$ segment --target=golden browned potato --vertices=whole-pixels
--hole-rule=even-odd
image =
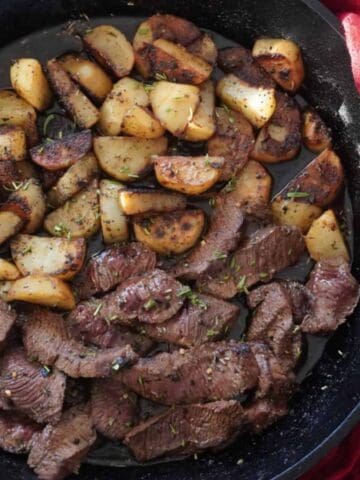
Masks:
[[[21,276],[20,272],[16,266],[12,263],[2,258],[0,258],[0,281],[6,281],[15,280]]]
[[[215,93],[214,86],[211,80],[209,80],[201,84],[199,94],[200,102],[196,110],[192,119],[188,124],[183,134],[183,138],[188,141],[205,141],[214,135],[216,129],[215,118]]]
[[[127,189],[120,191],[119,196],[120,205],[123,211],[127,215],[132,215],[157,212],[171,212],[177,210],[185,209],[187,201],[185,196],[177,193],[169,193],[163,190],[147,189]]]
[[[321,215],[322,209],[319,207],[310,203],[299,201],[295,199],[288,199],[277,196],[273,201],[271,206],[274,220],[281,225],[288,225],[297,226],[305,235],[313,222],[313,221]]]
[[[222,167],[225,160],[221,157],[211,157],[207,155],[196,157],[170,156],[162,156],[154,157],[154,166],[156,177],[159,183],[166,188],[184,193],[190,195],[199,195],[212,187],[220,179]]]
[[[8,160],[19,161],[23,161],[26,157],[27,154],[26,149],[26,138],[24,130],[21,127],[13,125],[0,125],[0,161]]]
[[[154,139],[161,137],[165,132],[165,130],[159,121],[147,107],[141,107],[136,105],[129,110],[125,115],[122,127],[123,132],[128,135],[141,138]]]
[[[47,70],[49,79],[53,89],[56,94],[68,113],[80,128],[90,128],[97,123],[100,115],[98,110],[84,93],[83,94],[78,86],[70,77],[57,60],[54,59],[47,62]]]
[[[25,222],[24,219],[17,214],[11,211],[0,210],[0,245],[20,231]]]
[[[134,106],[147,107],[150,102],[149,97],[142,83],[129,77],[125,77],[115,83],[111,91],[104,102],[100,110],[100,117],[98,125],[99,129],[103,134],[111,136],[119,135],[120,133],[124,118],[127,112]]]
[[[19,234],[10,243],[12,257],[17,267],[23,276],[36,274],[43,275],[41,274],[50,275],[65,280],[71,279],[82,268],[86,253],[86,242],[83,238],[73,239],[35,236],[31,235]]]
[[[342,256],[346,261],[350,261],[350,257],[344,238],[333,210],[330,209],[326,211],[318,218],[312,224],[305,238],[306,245],[310,255],[315,261],[319,261],[323,259]]]
[[[77,238],[82,237],[87,238],[96,233],[100,226],[99,200],[98,195],[98,181],[94,180],[88,187],[81,191],[56,210],[47,215],[44,222],[44,227],[51,235],[58,236],[63,236],[69,238]]]
[[[7,296],[9,301],[22,301],[64,310],[71,310],[75,308],[75,301],[74,296],[69,286],[63,280],[46,275],[29,275],[29,276],[15,280],[12,284]]]
[[[318,114],[314,110],[308,109],[303,113],[303,126],[302,135],[303,141],[306,147],[313,152],[319,153],[327,148],[331,148],[332,140],[330,132]]]
[[[304,67],[300,48],[292,41],[287,39],[265,38],[260,38],[255,43],[253,47],[252,54],[260,64],[272,77],[281,87],[290,92],[295,92],[301,85],[304,78]]]
[[[57,182],[50,190],[47,195],[47,202],[53,209],[61,205],[76,194],[85,187],[90,184],[93,179],[99,172],[98,162],[94,154],[90,152],[83,157],[70,167],[60,178]]]
[[[130,182],[134,181],[141,176],[147,174],[152,166],[151,157],[154,155],[162,155],[166,153],[167,147],[167,140],[164,136],[157,139],[146,139],[130,137],[98,137],[94,139],[94,150],[102,169],[109,175],[121,181]]]
[[[94,102],[99,103],[103,102],[105,98],[111,90],[113,85],[111,78],[94,62],[91,61],[78,53],[70,53],[61,56],[58,60],[63,69],[69,74],[74,81],[78,83],[87,94]]]
[[[101,223],[104,242],[107,244],[124,241],[128,239],[129,233],[127,219],[122,210],[119,201],[119,192],[126,187],[121,184],[112,180],[103,179],[100,183],[100,205]]]
[[[0,90],[0,122],[1,124],[18,126],[22,128],[25,132],[29,147],[38,143],[38,132],[36,123],[37,115],[34,107],[20,97],[14,92],[10,90]]]
[[[181,135],[192,120],[200,100],[199,88],[195,86],[186,84],[177,84],[165,81],[160,81],[155,83],[150,93],[150,101],[155,116],[159,120],[163,127],[176,136]]]
[[[193,247],[200,237],[204,227],[205,217],[203,210],[185,210],[176,212],[148,216],[140,218],[134,218],[133,223],[134,231],[136,239],[158,253],[165,255],[180,254],[188,250]]]
[[[29,58],[20,58],[15,61],[11,67],[10,72],[10,77],[12,86],[18,94],[36,109],[42,111],[50,107],[53,97],[50,87],[41,65],[37,59]]]
[[[100,25],[85,33],[82,39],[85,47],[100,64],[118,78],[122,78],[130,73],[133,67],[135,59],[133,49],[123,33],[115,27],[108,25]]]

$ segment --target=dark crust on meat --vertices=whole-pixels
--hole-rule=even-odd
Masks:
[[[15,412],[0,412],[0,448],[11,453],[18,454],[27,453],[30,449],[33,436],[40,431],[41,427],[31,420]]]
[[[248,429],[255,433],[259,433],[267,428],[281,418],[287,415],[289,411],[288,406],[286,401],[281,401],[265,398],[254,401],[249,407],[244,409],[244,421],[247,425]]]

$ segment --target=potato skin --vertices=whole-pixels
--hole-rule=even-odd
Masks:
[[[120,191],[119,197],[120,205],[126,215],[134,215],[147,213],[166,212],[171,212],[177,210],[185,209],[187,201],[186,197],[178,193],[171,193],[164,190],[146,189],[142,189],[127,189]]]
[[[313,109],[308,109],[303,112],[303,119],[302,138],[305,145],[311,152],[319,153],[327,148],[331,148],[332,140],[330,131],[320,117]]]
[[[0,210],[0,245],[20,231],[23,226],[25,222],[23,218],[22,218],[12,211]]]
[[[205,221],[205,216],[203,210],[186,210],[184,211],[177,211],[170,213],[141,217],[135,217],[133,220],[134,233],[137,240],[145,244],[158,253],[164,255],[180,254],[188,250],[193,247],[200,237],[204,227]]]
[[[13,125],[0,125],[0,161],[12,160],[15,161],[21,161],[25,160],[27,154],[26,149],[26,138],[24,130],[21,127]]]
[[[124,214],[121,208],[119,200],[119,192],[126,187],[120,183],[110,180],[104,179],[100,181],[100,205],[101,223],[104,242],[108,244],[127,240],[129,235],[129,230],[126,216]]]

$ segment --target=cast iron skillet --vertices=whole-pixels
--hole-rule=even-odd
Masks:
[[[353,85],[348,56],[336,19],[315,0],[171,0],[0,0],[0,46],[36,30],[74,18],[85,12],[88,16],[122,15],[148,15],[158,12],[174,13],[192,20],[201,27],[208,28],[249,47],[258,35],[290,37],[302,46],[307,72],[303,94],[310,104],[316,106],[325,120],[332,128],[335,139],[335,148],[340,152],[346,170],[354,213],[355,236],[354,273],[360,279],[360,100]],[[340,329],[328,345],[325,354],[311,376],[302,384],[301,392],[293,399],[290,415],[258,438],[244,437],[227,450],[214,456],[206,455],[197,459],[148,467],[117,470],[86,465],[81,470],[80,480],[108,480],[123,478],[130,480],[186,480],[195,478],[205,480],[219,479],[226,480],[293,480],[315,463],[333,446],[341,440],[360,419],[360,308],[356,309],[351,322]],[[0,456],[0,477],[12,480],[29,480],[36,477],[27,469],[24,458],[12,456],[2,452]]]

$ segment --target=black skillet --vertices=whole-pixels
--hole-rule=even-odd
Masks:
[[[354,274],[360,279],[360,100],[354,88],[346,48],[336,20],[319,2],[312,0],[132,0],[0,0],[0,47],[32,32],[73,19],[83,14],[90,16],[150,15],[156,12],[174,13],[192,20],[201,27],[208,28],[249,47],[258,35],[290,37],[302,46],[307,72],[302,95],[318,109],[334,133],[336,150],[340,153],[347,173],[349,190],[354,213]],[[293,480],[315,463],[333,446],[340,441],[360,419],[360,309],[358,308],[349,324],[342,327],[328,344],[322,359],[302,385],[301,391],[293,400],[290,415],[258,438],[243,437],[229,449],[214,456],[206,455],[199,458],[150,466],[118,470],[92,465],[83,466],[79,478],[83,480],[110,480],[122,478],[128,480],[186,480],[193,479],[210,480],[214,479],[261,480]],[[36,478],[26,467],[25,459],[0,452],[0,478],[15,480]],[[32,52],[32,55],[41,56],[41,52]],[[59,39],[59,51],[63,50]]]

